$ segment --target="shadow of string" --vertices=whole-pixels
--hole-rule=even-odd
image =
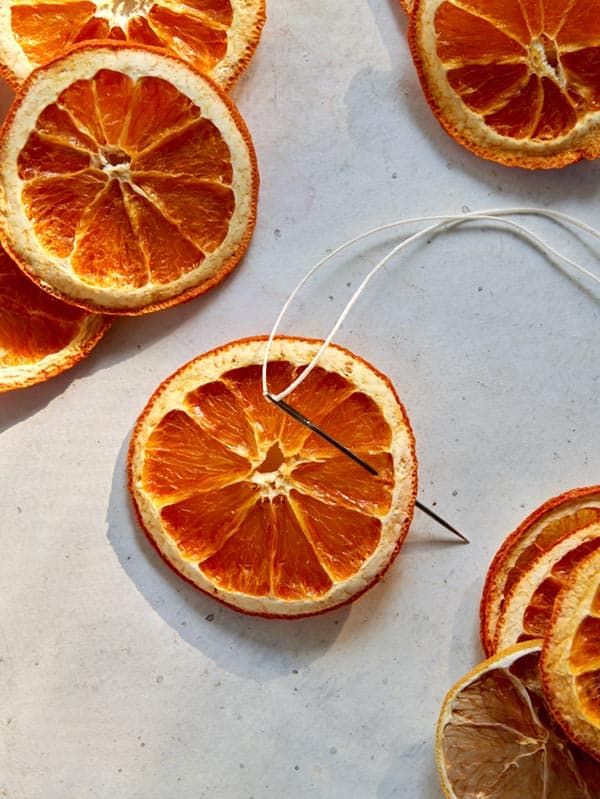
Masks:
[[[336,439],[309,419],[286,400],[307,378],[317,365],[345,320],[373,277],[402,251],[423,238],[429,239],[448,233],[464,224],[484,223],[503,233],[512,232],[527,241],[559,268],[561,263],[566,264],[589,280],[600,285],[600,276],[576,261],[560,252],[539,235],[523,225],[505,217],[514,216],[535,216],[547,219],[558,225],[580,241],[576,229],[600,242],[600,232],[584,222],[561,212],[533,207],[507,207],[450,215],[421,216],[392,222],[371,229],[340,245],[312,267],[296,286],[284,304],[272,328],[265,350],[262,367],[262,394],[283,412],[322,438],[348,458],[366,470],[375,480],[378,475],[377,471],[342,442]],[[316,272],[343,251],[363,240],[380,233],[402,226],[416,225],[430,223],[424,229],[405,237],[386,254],[367,274],[349,300],[311,361],[298,377],[283,390],[275,394],[268,389],[268,364],[272,345],[284,317],[294,299]],[[416,506],[464,543],[469,543],[467,536],[417,499]]]

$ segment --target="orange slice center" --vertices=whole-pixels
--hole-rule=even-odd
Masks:
[[[299,410],[374,465],[380,476],[375,479],[263,398],[259,365],[227,371],[220,379],[189,392],[181,409],[171,411],[155,426],[147,442],[143,474],[144,487],[159,508],[164,528],[184,558],[194,561],[205,576],[222,589],[289,600],[324,596],[334,584],[355,575],[380,543],[382,520],[391,508],[393,484],[393,461],[390,451],[392,435],[390,426],[373,400],[339,376],[317,367],[295,393],[292,401]],[[271,390],[280,391],[300,372],[286,362],[273,362],[269,368]]]

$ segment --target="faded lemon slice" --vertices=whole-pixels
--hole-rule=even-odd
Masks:
[[[508,536],[491,563],[485,581],[480,609],[482,645],[487,655],[493,654],[496,626],[503,609],[505,600],[516,584],[537,558],[566,535],[600,521],[600,485],[572,490],[549,500],[527,517],[517,529]]]
[[[191,361],[161,385],[148,404],[133,431],[129,459],[129,484],[141,525],[167,562],[195,586],[240,611],[274,617],[298,617],[328,610],[354,599],[378,581],[395,557],[407,533],[414,509],[417,477],[413,435],[404,410],[389,380],[360,358],[339,347],[329,346],[319,365],[289,399],[298,410],[373,466],[379,474],[375,477],[267,401],[262,395],[261,368],[266,340],[254,338],[231,343]],[[289,385],[315,355],[321,342],[281,337],[273,344],[268,371],[271,391],[276,392]]]
[[[67,56],[35,71],[17,94],[0,139],[0,183],[3,232],[8,248],[24,271],[49,292],[88,309],[123,314],[140,314],[187,300],[220,282],[238,263],[248,245],[254,227],[258,184],[256,161],[249,133],[231,101],[210,81],[176,58],[146,48],[106,44],[76,48]]]
[[[512,588],[505,600],[503,610],[496,628],[495,641],[496,652],[519,642],[544,637],[551,620],[556,597],[568,581],[571,573],[581,561],[593,552],[600,549],[600,521],[574,532],[568,535],[538,557]]]
[[[209,75],[222,86],[228,87],[245,68],[256,48],[265,19],[265,0],[127,0],[6,0],[0,4],[0,61],[9,80],[20,83],[33,69],[63,55],[72,45],[93,40],[114,40],[162,48],[188,62],[195,68]]]
[[[451,689],[444,702],[437,727],[436,748],[438,769],[444,794],[451,799],[598,799],[600,788],[600,765],[571,743],[553,721],[544,703],[538,668],[541,641],[535,641],[515,646],[480,664]]]
[[[107,317],[91,314],[53,298],[24,276],[8,255],[0,247],[0,392],[21,388],[44,381],[68,369],[86,356],[106,331],[110,323]]]
[[[596,158],[600,153],[600,18],[595,0],[537,0],[533,2],[517,0],[414,0],[409,34],[413,56],[427,100],[442,125],[453,138],[481,156],[501,163],[535,169],[561,167],[585,158]]]
[[[561,592],[556,600],[554,616],[546,637],[541,663],[542,674],[546,698],[551,710],[569,737],[600,761],[600,552],[596,551],[578,566],[571,575],[568,584]],[[600,792],[600,776],[597,785]]]

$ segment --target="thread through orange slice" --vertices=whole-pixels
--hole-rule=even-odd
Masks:
[[[229,86],[244,69],[255,51],[265,19],[265,0],[125,0],[16,0],[0,3],[0,60],[9,79],[14,82],[24,80],[33,69],[63,55],[71,46],[93,40],[114,40],[162,48],[188,62],[195,68],[209,75],[224,87]]]
[[[24,276],[9,256],[0,247],[0,392],[20,388],[44,381],[66,370],[86,356],[105,332],[109,324],[108,319],[100,315],[90,314],[53,298]]]
[[[389,381],[366,362],[339,347],[330,346],[320,364],[290,398],[296,408],[374,465],[380,476],[374,477],[264,399],[261,387],[261,369],[265,340],[250,339],[230,344],[197,358],[163,383],[148,404],[133,433],[129,464],[130,487],[141,524],[166,561],[197,587],[239,610],[274,617],[304,616],[327,610],[356,598],[377,581],[397,554],[411,521],[416,493],[416,466],[414,442],[408,419]],[[271,390],[276,392],[289,385],[316,353],[320,342],[289,338],[276,339],[268,371]]]
[[[600,154],[600,17],[595,0],[415,0],[411,13],[410,38],[413,55],[427,99],[442,125],[452,137],[483,157],[506,164],[534,168],[559,167]]]
[[[114,44],[79,48],[63,59],[38,70],[18,93],[0,142],[0,184],[4,193],[3,226],[7,245],[21,267],[36,281],[58,296],[92,310],[136,314],[184,301],[215,285],[236,266],[247,247],[254,226],[258,179],[255,157],[248,131],[231,101],[203,77],[175,58],[145,49]]]

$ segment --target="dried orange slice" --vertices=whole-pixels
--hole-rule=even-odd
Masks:
[[[600,761],[600,552],[596,551],[582,562],[572,573],[567,585],[558,596],[552,621],[545,640],[541,662],[541,667],[546,698],[551,710],[569,737]]]
[[[187,300],[220,282],[238,263],[248,245],[254,227],[258,184],[256,161],[249,133],[231,101],[213,83],[179,60],[147,48],[107,43],[99,47],[85,46],[73,50],[67,56],[35,71],[18,93],[0,139],[0,179],[3,231],[8,249],[28,275],[56,295],[88,309],[123,314],[139,314]]]
[[[600,153],[600,18],[595,0],[414,0],[409,35],[413,56],[427,100],[442,125],[453,138],[482,157],[502,163],[534,169],[562,167],[585,158],[596,158]]]
[[[531,513],[514,532],[508,536],[491,563],[485,581],[480,610],[482,644],[487,656],[494,653],[494,642],[497,622],[502,612],[505,600],[516,584],[537,558],[566,535],[600,521],[600,485],[572,490],[551,499]]]
[[[444,794],[450,799],[597,799],[600,795],[600,765],[569,741],[552,719],[545,706],[539,672],[540,640],[515,646],[482,663],[455,685],[447,695],[438,722],[436,742],[437,763]]]
[[[63,55],[72,45],[93,40],[114,40],[163,48],[189,63],[198,70],[209,75],[224,88],[231,85],[247,65],[257,46],[265,19],[265,0],[126,0],[8,0],[0,4],[0,60],[7,78],[15,84],[28,77],[33,69]]]
[[[139,520],[160,553],[175,570],[199,588],[240,611],[274,617],[298,617],[328,610],[354,599],[376,583],[397,554],[411,523],[416,495],[416,464],[413,435],[406,415],[389,380],[364,361],[340,347],[330,346],[318,366],[289,399],[299,410],[370,463],[379,473],[376,478],[263,398],[260,373],[266,340],[256,338],[234,342],[191,361],[160,386],[138,421],[132,437],[129,459],[129,482]],[[269,365],[270,390],[277,392],[289,384],[315,355],[321,342],[281,337],[274,342]]]
[[[110,323],[108,318],[95,314],[89,314],[76,307],[67,305],[49,295],[24,276],[7,254],[0,247],[0,393],[42,382],[66,370],[85,357],[103,335]]]
[[[600,521],[567,535],[548,550],[539,556],[515,584],[505,599],[503,610],[496,627],[495,640],[495,650],[499,651],[519,642],[544,637],[551,620],[556,597],[568,581],[571,573],[586,557],[600,548]]]

